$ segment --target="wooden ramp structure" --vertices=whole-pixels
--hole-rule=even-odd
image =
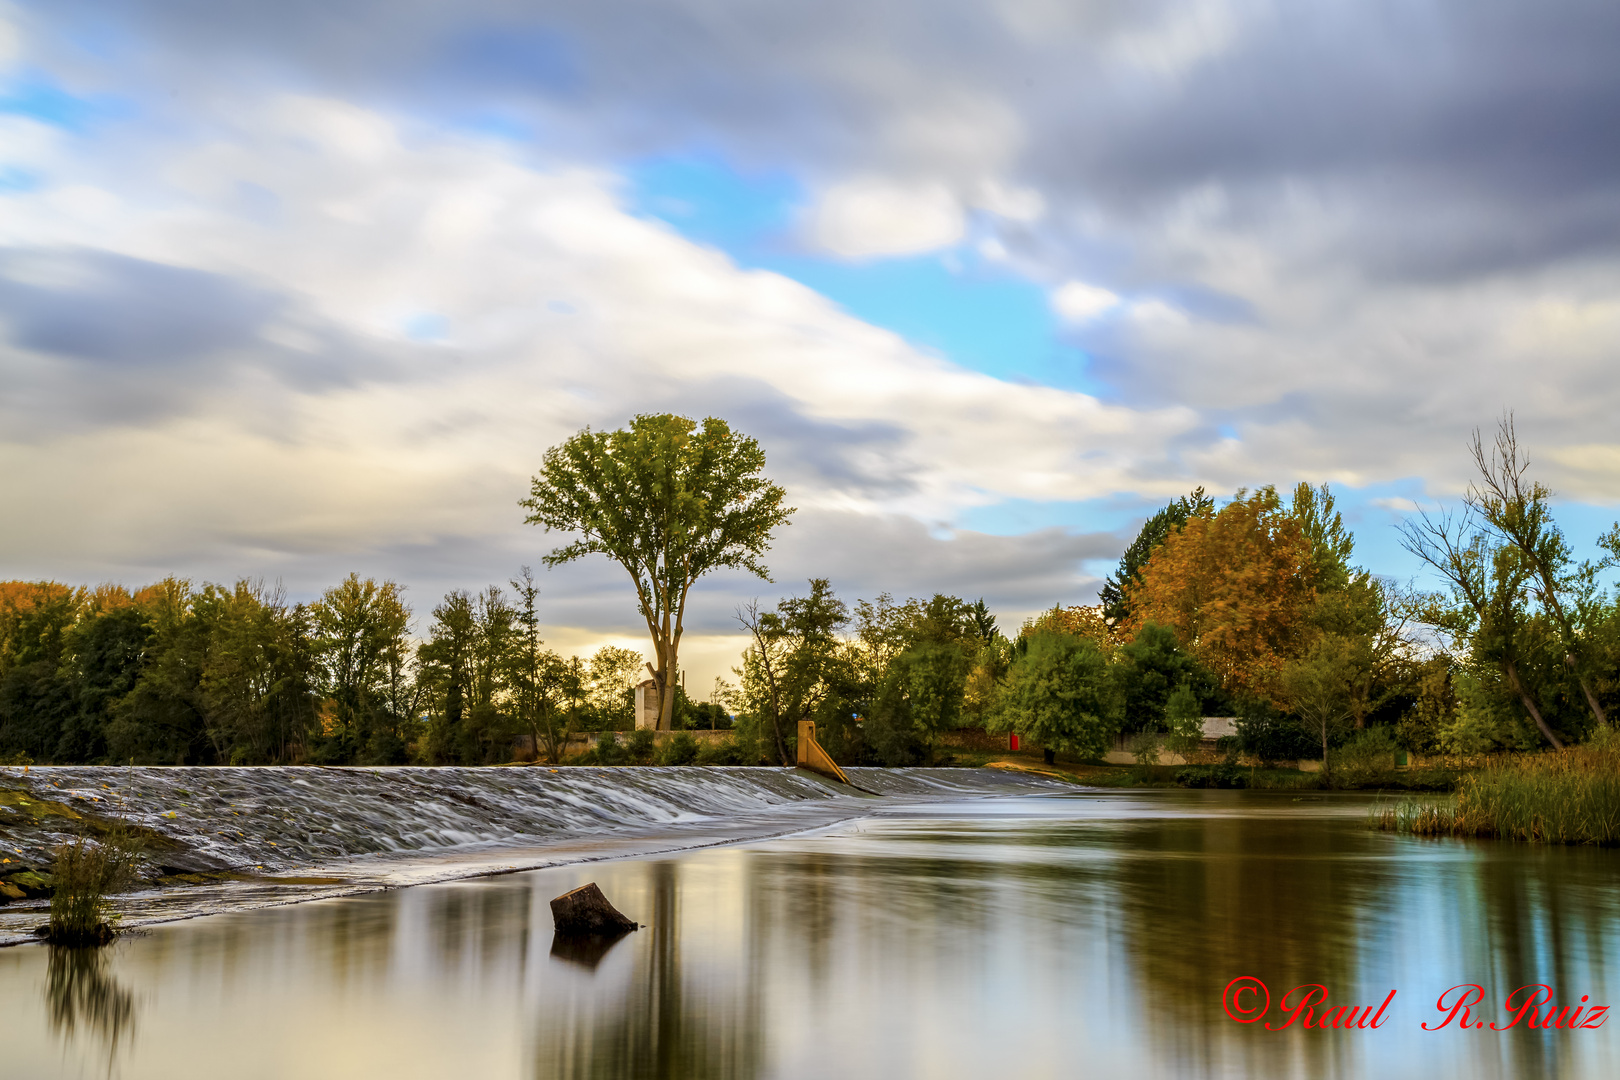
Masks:
[[[804,768],[853,787],[850,781],[843,771],[818,743],[815,736],[816,724],[812,721],[799,721],[798,726],[796,763],[798,767]]]

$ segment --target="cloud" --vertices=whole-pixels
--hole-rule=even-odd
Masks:
[[[810,241],[820,249],[849,258],[918,254],[952,246],[962,239],[965,229],[965,212],[955,196],[940,183],[909,186],[878,180],[857,180],[835,186],[821,194],[807,224]]]
[[[95,251],[14,251],[0,252],[0,313],[13,346],[105,368],[144,368],[156,365],[187,365],[251,344],[279,306],[276,298],[219,275]]]
[[[1081,323],[1089,321],[1115,308],[1120,302],[1120,297],[1111,291],[1078,281],[1070,281],[1054,290],[1051,297],[1052,306],[1061,317],[1070,322]]]
[[[1609,443],[1557,447],[1548,454],[1562,470],[1565,489],[1562,494],[1576,497],[1588,502],[1613,503],[1620,502],[1620,444]]]
[[[33,524],[10,522],[6,553],[45,566],[88,520],[114,538],[106,558],[141,566],[171,550],[292,566],[307,553],[453,552],[456,571],[506,557],[507,504],[543,448],[585,423],[616,425],[638,409],[724,410],[758,432],[805,512],[950,523],[965,507],[1313,479],[1356,485],[1422,475],[1432,496],[1454,493],[1466,477],[1465,437],[1507,405],[1554,488],[1615,499],[1608,451],[1620,390],[1612,372],[1620,284],[1620,146],[1609,132],[1620,103],[1620,11],[1603,5],[1279,5],[1252,0],[1074,3],[745,5],[722,2],[400,5],[367,0],[224,6],[60,1],[18,17],[30,70],[68,96],[131,95],[140,109],[76,130],[0,115],[0,178],[0,243],[11,259],[57,259],[81,278],[5,284],[4,460],[34,509]],[[779,275],[753,271],[626,210],[623,164],[696,149],[743,169],[769,168],[814,193],[791,256],[868,260],[953,249],[1045,291],[1091,394],[1001,383],[921,352]],[[194,328],[175,324],[187,291],[218,299]],[[63,489],[100,492],[105,518],[59,504]],[[231,485],[234,467],[255,486],[253,498],[192,496]],[[190,513],[198,527],[176,538],[164,517]],[[93,313],[84,327],[64,320],[77,297]],[[111,327],[120,309],[140,332],[123,339]]]
[[[623,207],[618,179],[602,170],[534,167],[500,142],[422,132],[342,102],[278,97],[202,144],[147,145],[114,170],[89,143],[56,166],[74,178],[144,170],[157,159],[184,193],[124,193],[119,228],[47,211],[55,189],[8,195],[11,248],[2,251],[10,364],[67,374],[35,385],[29,406],[43,416],[70,416],[96,388],[87,370],[138,371],[141,391],[164,409],[113,394],[94,423],[49,425],[0,440],[0,469],[13,478],[0,548],[14,572],[67,578],[264,573],[306,593],[352,569],[395,576],[430,592],[503,578],[544,548],[515,505],[545,449],[585,425],[617,426],[641,411],[718,412],[761,440],[802,521],[779,546],[782,581],[831,572],[864,590],[982,590],[1016,605],[1086,588],[1074,565],[1115,540],[1061,533],[934,540],[925,524],[1004,498],[1082,498],[1137,486],[1139,463],[1195,423],[1186,409],[1133,410],[1078,393],[1008,383],[956,367],[848,314],[813,291],[776,274],[748,270]],[[552,601],[567,626],[634,620],[614,573],[567,574]],[[278,207],[274,229],[241,208],[239,184],[250,177]],[[423,311],[442,316],[441,337],[415,342],[405,329]]]
[[[1047,210],[1046,201],[1039,191],[1026,187],[1009,187],[993,179],[982,184],[975,204],[989,213],[1010,221],[1022,224],[1032,224],[1040,220]]]

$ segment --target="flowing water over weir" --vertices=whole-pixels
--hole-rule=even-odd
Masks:
[[[973,769],[848,769],[857,791],[800,770],[750,767],[472,768],[185,767],[63,767],[0,770],[0,860],[0,876],[17,865],[48,869],[55,845],[118,820],[139,828],[146,844],[147,888],[119,899],[125,926],[459,877],[751,839],[820,827],[892,804],[1070,788],[1052,780]],[[43,902],[37,900],[0,905],[0,945],[24,941],[44,921]]]

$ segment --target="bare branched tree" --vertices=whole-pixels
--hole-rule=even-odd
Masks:
[[[760,674],[764,680],[772,730],[778,753],[778,759],[783,765],[789,762],[782,725],[780,638],[781,630],[780,618],[774,613],[762,612],[757,599],[738,608],[735,616],[740,625],[751,634],[758,659]]]
[[[1468,505],[1523,558],[1532,593],[1558,627],[1566,665],[1578,682],[1591,713],[1600,727],[1608,727],[1606,713],[1593,691],[1581,661],[1582,645],[1564,598],[1580,578],[1570,572],[1571,552],[1562,534],[1552,519],[1548,502],[1554,493],[1541,483],[1526,479],[1530,463],[1518,446],[1511,412],[1500,419],[1493,446],[1487,449],[1477,428],[1472,437],[1471,452],[1480,476],[1470,487],[1466,497]]]
[[[1481,527],[1471,511],[1460,515],[1442,509],[1435,517],[1421,510],[1417,518],[1402,523],[1402,547],[1443,575],[1466,615],[1467,625],[1443,625],[1438,628],[1457,636],[1472,630],[1477,650],[1493,660],[1539,730],[1552,746],[1562,750],[1563,744],[1546,721],[1519,673],[1517,648],[1519,601],[1528,573],[1520,558]]]

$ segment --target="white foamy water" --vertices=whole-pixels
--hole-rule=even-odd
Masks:
[[[813,828],[868,813],[880,805],[1068,787],[1054,782],[975,769],[849,770],[859,792],[798,770],[752,767],[485,767],[481,768],[133,767],[61,766],[6,771],[0,785],[81,815],[127,820],[159,837],[147,854],[149,875],[225,871],[251,875],[247,880],[140,891],[120,899],[126,927],[208,913],[472,875],[707,845]],[[80,833],[72,817],[0,805],[0,855],[27,865],[48,866],[55,845]],[[0,944],[23,940],[44,918],[41,902],[0,905]]]

